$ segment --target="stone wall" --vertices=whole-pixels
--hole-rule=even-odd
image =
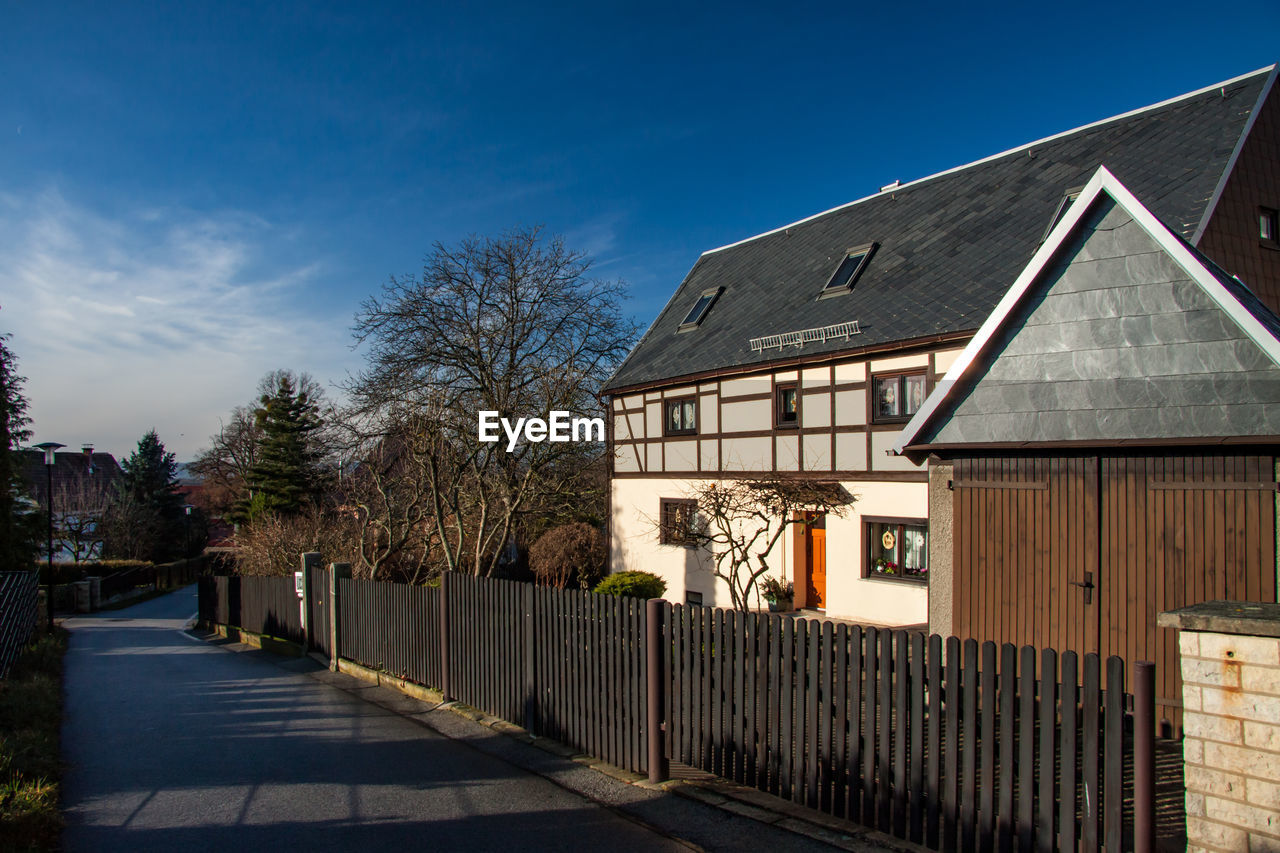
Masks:
[[[1212,602],[1161,616],[1184,616],[1179,622],[1185,734],[1184,749],[1188,850],[1221,853],[1280,853],[1280,605],[1233,605],[1223,602]],[[1267,619],[1207,618],[1198,622],[1185,615],[1230,607],[1263,613]]]

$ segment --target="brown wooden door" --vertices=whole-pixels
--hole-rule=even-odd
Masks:
[[[1274,456],[1202,455],[964,459],[954,462],[954,627],[958,637],[1121,656],[1128,664],[1147,659],[1156,662],[1159,715],[1179,726],[1181,697],[1176,631],[1155,627],[1158,612],[1214,599],[1276,601]]]
[[[957,637],[1090,652],[1098,649],[1097,609],[1093,607],[1098,579],[1096,538],[1097,514],[1088,496],[1096,489],[1097,468],[1084,457],[1024,459],[957,459],[954,470],[954,624]]]

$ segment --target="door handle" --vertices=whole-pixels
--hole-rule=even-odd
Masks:
[[[1092,593],[1095,586],[1093,582],[1093,576],[1092,572],[1086,572],[1084,578],[1084,582],[1072,581],[1068,584],[1085,589],[1085,604],[1088,605],[1092,603]]]

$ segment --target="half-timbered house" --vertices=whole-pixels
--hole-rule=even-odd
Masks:
[[[857,498],[849,513],[796,526],[771,561],[795,584],[797,605],[857,621],[959,631],[954,601],[969,579],[951,571],[964,537],[986,537],[992,548],[1034,534],[984,515],[966,518],[967,527],[930,518],[939,492],[956,489],[953,469],[931,463],[928,446],[903,455],[900,437],[983,326],[1050,239],[1061,240],[1065,218],[1080,223],[1073,203],[1099,170],[1181,244],[1261,305],[1280,308],[1280,255],[1275,218],[1280,205],[1275,68],[1269,68],[908,183],[893,183],[871,196],[702,255],[632,353],[605,387],[612,414],[611,569],[646,569],[666,578],[669,598],[724,605],[728,598],[709,570],[708,555],[665,531],[692,511],[688,495],[708,479],[766,473],[838,483]],[[965,589],[978,610],[1021,587]],[[1079,358],[1090,359],[1086,326],[1067,344]],[[945,569],[946,620],[935,588],[939,570]],[[962,481],[980,485],[990,475],[976,469]],[[1259,559],[1275,564],[1274,534],[1269,545]],[[970,636],[992,635],[974,621]],[[985,417],[979,402],[967,414]]]

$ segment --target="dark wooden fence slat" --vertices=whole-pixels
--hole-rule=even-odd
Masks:
[[[892,776],[892,672],[893,660],[892,651],[893,631],[883,629],[879,634],[880,648],[878,661],[880,680],[878,691],[880,707],[878,714],[879,735],[877,749],[878,754],[877,769],[877,816],[876,825],[881,831],[892,832],[891,816]]]
[[[795,679],[794,669],[795,661],[795,620],[788,619],[782,621],[782,656],[777,658],[780,687],[780,718],[778,722],[781,735],[778,741],[778,797],[791,799],[792,793],[791,756],[795,751],[791,747],[792,741],[792,703],[791,699],[792,689]]]
[[[876,628],[867,628],[864,634],[863,677],[863,736],[862,798],[861,821],[863,825],[874,826],[877,820],[876,801],[878,782],[876,778],[877,752],[877,730],[878,704],[877,700],[878,650],[878,632]]]
[[[848,777],[850,765],[848,757],[849,743],[849,705],[852,700],[850,689],[849,630],[847,625],[842,624],[835,627],[833,675],[834,700],[836,707],[833,723],[834,733],[832,748],[833,769],[832,810],[837,816],[848,817],[847,805]]]
[[[1058,847],[1062,850],[1076,850],[1076,829],[1077,797],[1076,790],[1078,677],[1077,656],[1074,651],[1066,651],[1061,656],[1060,700],[1061,716],[1060,727],[1061,737],[1059,751],[1061,758],[1059,797],[1059,822]]]
[[[927,698],[928,706],[926,794],[927,818],[926,822],[925,845],[936,850],[939,844],[939,825],[941,813],[941,733],[942,711],[942,638],[935,634],[928,638],[926,665],[928,674]]]
[[[861,627],[854,625],[849,630],[849,657],[848,690],[850,697],[848,729],[849,734],[847,767],[849,779],[846,795],[846,814],[850,820],[861,820],[865,786],[865,776],[863,762],[863,690],[862,683],[865,660],[864,649],[864,633]]]
[[[945,721],[944,729],[943,830],[941,840],[941,849],[950,853],[957,849],[959,774],[959,732],[961,693],[960,677],[961,659],[961,644],[957,637],[949,637],[946,642],[945,680],[943,708]]]
[[[1084,811],[1081,835],[1083,851],[1098,851],[1099,791],[1098,765],[1100,745],[1099,729],[1100,717],[1100,660],[1097,654],[1086,654],[1084,661],[1082,730],[1083,736],[1082,776],[1083,780]]]
[[[1125,675],[1123,659],[1118,656],[1110,656],[1106,663],[1106,684],[1104,720],[1104,781],[1103,785],[1104,809],[1105,846],[1108,851],[1120,849],[1123,832],[1122,820],[1124,799],[1123,780],[1124,754],[1123,750],[1125,717],[1124,698]]]
[[[923,840],[924,820],[924,715],[925,711],[924,692],[925,634],[915,631],[910,637],[910,665],[908,674],[910,693],[910,776],[909,780],[910,800],[908,823],[908,839],[914,843],[919,843]]]
[[[816,620],[807,620],[807,679],[803,680],[806,703],[806,729],[804,741],[797,741],[797,749],[802,749],[804,753],[806,773],[805,783],[806,787],[804,801],[809,808],[817,809],[821,801],[818,785],[819,781],[819,763],[821,736],[819,722],[819,709],[821,673],[820,666],[820,626]]]
[[[824,622],[821,626],[819,646],[819,662],[820,666],[818,731],[819,799],[818,808],[829,814],[834,813],[833,787],[833,728],[838,712],[835,696],[834,657],[834,628],[831,622]]]
[[[1039,688],[1039,776],[1038,789],[1037,846],[1039,850],[1051,852],[1054,848],[1055,788],[1056,693],[1057,655],[1053,649],[1042,649]]]
[[[893,730],[894,734],[893,781],[893,806],[892,813],[893,835],[904,839],[907,835],[909,795],[907,785],[908,741],[910,730],[910,720],[908,702],[908,652],[908,634],[904,631],[894,631],[893,638],[895,655],[893,670],[894,693]]]
[[[1035,662],[1035,649],[1030,646],[1022,646],[1020,653],[1018,728],[1018,755],[1017,776],[1018,796],[1016,824],[1019,850],[1031,851],[1034,841],[1034,804],[1035,782],[1034,768],[1035,752],[1034,746],[1036,681]]]
[[[999,802],[997,814],[997,847],[1000,853],[1009,853],[1013,848],[1015,833],[1014,814],[1015,792],[1015,735],[1017,680],[1017,649],[1012,643],[1003,643],[1000,650],[999,693],[999,758]]]
[[[996,750],[998,734],[995,727],[998,677],[997,648],[994,642],[986,641],[981,646],[980,688],[981,692],[980,713],[978,724],[978,743],[973,746],[979,753],[979,807],[977,834],[981,844],[989,848],[994,847],[995,829],[995,780]]]
[[[973,853],[975,846],[976,819],[979,811],[977,784],[977,761],[978,755],[977,732],[978,662],[979,646],[974,638],[964,640],[963,649],[964,656],[962,679],[962,736],[960,746],[962,753],[962,792],[960,810],[961,849],[967,853]]]
[[[734,612],[732,616],[735,664],[733,668],[734,690],[733,726],[734,748],[735,757],[733,779],[740,784],[745,784],[747,780],[746,763],[747,763],[748,739],[747,723],[749,718],[747,707],[749,700],[746,681],[748,672],[754,671],[754,657],[748,654],[747,643],[748,635],[747,614]]]

